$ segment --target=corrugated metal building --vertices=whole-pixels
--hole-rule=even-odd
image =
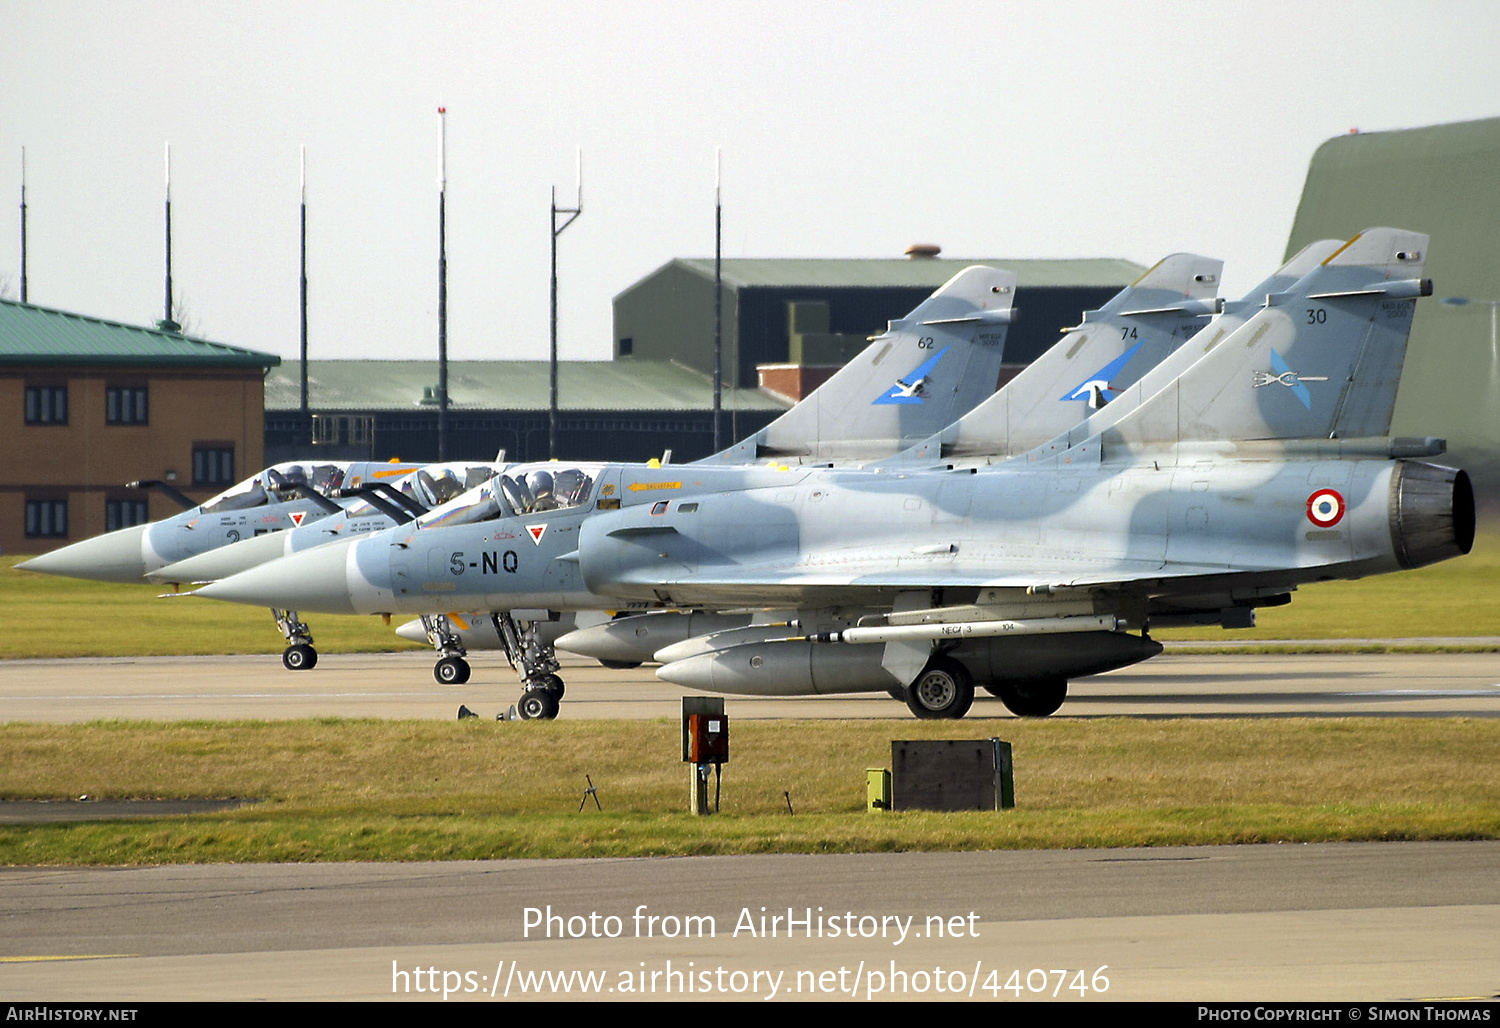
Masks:
[[[758,365],[841,365],[892,320],[904,316],[963,267],[983,263],[1017,273],[1016,320],[1006,341],[1006,364],[1025,365],[1058,340],[1063,327],[1077,324],[1082,312],[1097,307],[1147,270],[1129,261],[1110,259],[1048,260],[974,259],[821,259],[735,259],[722,261],[724,381],[735,386],[755,387]],[[620,359],[673,360],[711,375],[713,367],[714,303],[714,261],[680,258],[669,262],[614,298],[614,353]]]
[[[125,482],[144,479],[166,480],[194,499],[205,499],[263,465],[263,378],[279,357],[153,329],[127,325],[9,301],[0,301],[0,409],[9,423],[0,435],[0,547],[7,552],[38,553],[109,530],[166,516],[178,509],[172,501],[148,492],[126,489]]]
[[[311,437],[313,451],[344,459],[436,459],[437,452],[436,361],[309,361],[310,424],[300,413],[300,361],[285,362],[266,381],[266,446],[270,461],[307,457]],[[559,458],[644,461],[670,448],[678,461],[706,455],[712,444],[712,388],[708,377],[670,362],[559,362]],[[491,458],[502,448],[511,460],[547,460],[549,425],[549,364],[543,361],[449,361],[448,457]],[[735,422],[741,435],[749,435],[787,407],[753,390],[725,390],[722,402],[726,430]]]
[[[1083,311],[1104,302],[1146,269],[1118,260],[1034,261],[954,261],[920,260],[737,260],[725,262],[726,387],[722,398],[724,445],[758,431],[802,393],[861,350],[889,321],[904,316],[962,267],[983,262],[1018,271],[1018,318],[1007,342],[1007,363],[1025,364],[1058,339],[1063,327],[1077,323]],[[692,460],[712,452],[713,261],[676,260],[615,297],[616,361],[559,363],[559,458],[645,460],[671,448],[675,460]],[[437,454],[437,369],[434,361],[309,361],[310,419],[300,413],[300,363],[287,361],[267,378],[266,443],[270,461],[305,456],[308,441],[331,457],[435,459]],[[487,459],[503,448],[511,460],[547,459],[549,367],[540,361],[449,362],[448,456]],[[757,369],[789,363],[821,370],[789,388],[758,391]]]

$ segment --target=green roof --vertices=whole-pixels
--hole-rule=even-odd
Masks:
[[[854,287],[919,287],[935,289],[967,266],[981,264],[1014,272],[1018,277],[1018,286],[1101,287],[1128,285],[1148,269],[1125,259],[1100,259],[1022,260],[995,258],[951,259],[900,259],[731,259],[721,262],[724,281],[734,286],[787,287],[815,286]],[[713,259],[682,259],[676,262],[711,279],[715,270]]]
[[[179,333],[135,326],[9,301],[0,301],[0,365],[70,365],[159,367],[166,366],[197,366],[253,368],[267,369],[281,362],[278,356],[183,336]]]
[[[558,366],[560,409],[574,411],[678,410],[705,411],[713,409],[711,379],[695,371],[668,361],[624,360],[620,361],[561,361]],[[437,361],[357,360],[309,361],[309,407],[314,410],[404,411],[435,410],[435,404],[422,402],[425,389],[434,391],[438,380]],[[550,405],[549,363],[544,361],[448,361],[449,410],[546,411]],[[266,377],[265,406],[268,411],[287,411],[300,409],[300,361],[286,361]],[[754,390],[724,389],[722,399],[723,410],[782,411],[786,406]]]

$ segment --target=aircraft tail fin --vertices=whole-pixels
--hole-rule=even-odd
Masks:
[[[896,463],[975,457],[1002,457],[1024,451],[1063,432],[1108,402],[1200,329],[1223,306],[1216,295],[1224,262],[1192,254],[1179,253],[1166,257],[1098,309],[1084,313],[1083,321],[997,392],[953,424],[896,457]]]
[[[1103,446],[1186,442],[1376,437],[1388,432],[1417,297],[1431,295],[1431,282],[1421,278],[1428,236],[1391,228],[1371,228],[1353,238],[1283,292],[1269,295],[1264,307],[1169,384],[1101,436]]]
[[[1207,315],[1217,313],[1220,305],[1215,302],[1224,261],[1189,253],[1175,253],[1162,259],[1128,287],[1100,308],[1100,312],[1087,312],[1084,316],[1085,323],[1099,313],[1130,315],[1169,313]]]
[[[973,265],[959,272],[904,318],[890,323],[888,328],[823,385],[755,435],[706,460],[717,463],[747,463],[770,457],[806,460],[883,458],[934,433],[995,392],[1016,286],[1015,273]]]

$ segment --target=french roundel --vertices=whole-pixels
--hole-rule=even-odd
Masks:
[[[1307,500],[1307,516],[1312,523],[1322,528],[1328,528],[1338,524],[1345,514],[1345,501],[1340,493],[1332,489],[1322,489],[1313,493]]]

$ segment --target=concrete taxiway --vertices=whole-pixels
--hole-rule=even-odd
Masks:
[[[421,653],[325,655],[313,671],[287,672],[276,656],[108,658],[0,662],[0,721],[74,722],[101,719],[268,719],[322,716],[452,719],[461,703],[487,718],[507,709],[520,693],[514,674],[497,654],[476,656],[472,681],[461,687],[438,686],[431,677],[432,655]],[[1182,655],[1169,653],[1140,665],[1070,683],[1070,696],[1057,716],[1500,716],[1500,653]],[[562,674],[567,684],[561,718],[650,718],[678,716],[683,688],[656,680],[652,667],[617,672],[581,658],[566,658]],[[905,706],[882,694],[822,697],[727,697],[736,718],[908,718]],[[981,691],[967,720],[1010,717],[1000,701]]]

